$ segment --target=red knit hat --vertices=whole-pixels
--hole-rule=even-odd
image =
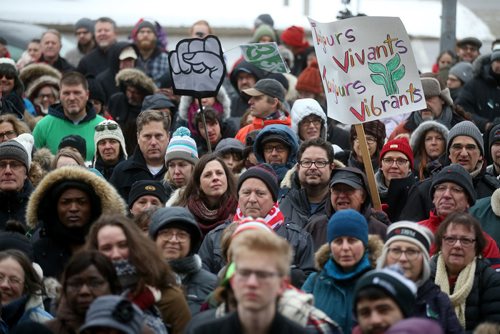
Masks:
[[[323,92],[323,88],[322,84],[318,65],[317,61],[313,61],[309,66],[305,68],[299,76],[297,80],[296,86],[296,90],[303,91],[316,94],[320,94]]]
[[[292,26],[286,29],[285,29],[281,35],[281,40],[286,44],[291,46],[300,48],[308,46],[309,44],[306,39],[305,34],[305,32],[303,27],[296,26]]]
[[[414,158],[412,150],[407,139],[405,138],[398,138],[389,141],[384,145],[380,154],[380,162],[385,154],[390,151],[394,151],[403,153],[406,156],[410,162],[410,168],[413,169],[414,162]]]

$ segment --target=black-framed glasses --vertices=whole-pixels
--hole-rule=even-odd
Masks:
[[[368,135],[366,135],[365,138],[367,143],[371,145],[375,144],[377,143],[377,139],[375,137]],[[356,137],[354,137],[354,140],[356,141],[359,139]]]
[[[308,126],[312,123],[316,127],[321,125],[322,121],[322,119],[318,117],[306,117],[308,118],[304,118],[300,123],[300,126]]]
[[[313,164],[318,168],[323,168],[327,166],[328,165],[328,161],[324,161],[320,160],[321,161],[314,161],[304,160],[299,162],[299,165],[304,168],[310,168]]]
[[[460,244],[464,247],[469,247],[477,240],[470,238],[462,237],[444,236],[443,238],[444,242],[448,244],[450,246],[454,246],[457,241],[460,241]]]
[[[7,131],[0,133],[0,138],[4,138],[5,137],[9,139],[12,139],[17,136],[17,134],[15,130],[10,130],[8,131]]]
[[[418,257],[421,252],[419,250],[413,249],[405,249],[405,250],[398,248],[390,248],[388,249],[389,257],[390,255],[393,259],[397,260],[403,255],[401,254],[405,254],[405,257],[409,260],[414,260]]]
[[[106,124],[99,124],[95,126],[95,131],[102,132],[100,131],[111,130],[117,130],[118,128],[118,124],[114,123],[108,123]]]
[[[395,162],[398,167],[402,167],[406,165],[409,161],[409,160],[402,158],[393,159],[391,158],[383,158],[382,161],[383,164],[387,166],[392,166]]]
[[[271,153],[275,150],[279,153],[284,153],[288,148],[283,145],[264,145],[264,147],[263,149],[265,153]]]
[[[0,74],[0,79],[4,78],[4,77],[8,80],[12,80],[14,79],[14,75],[10,74],[6,73],[8,74]]]
[[[9,166],[11,170],[17,171],[24,167],[24,164],[20,162],[15,160],[8,161],[2,160],[4,161],[0,161],[0,171],[4,171],[8,168],[6,167]]]

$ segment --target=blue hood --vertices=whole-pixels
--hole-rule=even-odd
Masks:
[[[289,143],[291,147],[290,153],[286,165],[290,166],[289,168],[293,167],[297,161],[296,162],[298,147],[299,147],[297,135],[292,131],[290,127],[280,124],[274,124],[264,127],[258,134],[255,140],[253,148],[256,158],[259,163],[265,163],[263,152],[263,148],[262,141],[265,137],[271,134],[276,135],[282,136]]]

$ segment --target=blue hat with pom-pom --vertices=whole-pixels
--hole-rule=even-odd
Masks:
[[[170,161],[175,159],[179,159],[184,160],[194,165],[199,160],[198,155],[197,146],[195,142],[191,137],[190,131],[185,127],[179,127],[173,134],[166,151],[165,159],[166,165]]]

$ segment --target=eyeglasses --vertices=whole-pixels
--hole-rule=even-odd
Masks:
[[[322,121],[320,118],[311,117],[309,118],[305,118],[300,122],[300,126],[301,126],[305,127],[310,125],[311,124],[312,124],[317,127],[321,125]]]
[[[0,74],[0,79],[5,78],[8,80],[12,80],[14,79],[14,75],[10,74]]]
[[[465,148],[467,152],[471,152],[477,150],[478,148],[478,146],[474,144],[467,144],[465,145],[459,144],[458,143],[456,144],[451,145],[451,150],[455,152],[457,152],[461,151]]]
[[[398,260],[401,256],[403,253],[407,259],[411,261],[416,259],[421,252],[418,250],[413,249],[409,249],[403,250],[399,248],[389,248],[388,250],[389,256],[391,256],[394,260]]]
[[[328,161],[312,161],[307,160],[303,161],[300,161],[299,164],[301,167],[306,168],[310,168],[313,164],[318,168],[323,168],[328,165]]]
[[[80,291],[80,290],[85,284],[90,290],[94,291],[99,289],[103,287],[106,283],[107,282],[101,279],[91,279],[89,280],[69,280],[66,285],[68,290],[75,292]]]
[[[55,98],[54,94],[39,94],[37,97],[42,100],[46,98],[49,99],[55,99]]]
[[[186,232],[182,231],[175,231],[167,229],[163,230],[158,233],[158,237],[162,237],[167,240],[172,240],[175,236],[178,241],[181,242],[185,242],[189,239],[190,235]]]
[[[441,194],[449,190],[451,194],[457,195],[458,194],[462,194],[464,193],[464,189],[458,186],[449,186],[442,184],[441,184],[434,187],[435,191],[435,193]]]
[[[373,145],[377,143],[377,141],[375,137],[371,136],[365,136],[366,140],[367,143],[371,145]],[[360,140],[356,137],[354,137],[354,140],[356,141]]]
[[[17,135],[16,131],[14,130],[11,130],[7,131],[0,133],[0,138],[4,138],[7,137],[8,139],[12,139],[16,137]]]
[[[7,276],[3,274],[0,274],[0,282],[5,282],[3,281],[7,280],[7,283],[11,286],[21,286],[25,283],[24,282],[22,279],[15,276]]]
[[[454,246],[457,241],[460,241],[460,244],[464,247],[470,247],[476,240],[477,239],[473,239],[464,237],[457,238],[459,237],[445,236],[443,238],[444,242],[450,246]]]
[[[110,130],[114,130],[118,129],[118,124],[114,123],[108,123],[106,124],[99,124],[95,126],[95,131],[102,132],[100,131]]]
[[[356,189],[348,185],[342,184],[337,184],[333,187],[331,188],[331,192],[337,195],[341,194],[339,193],[343,193],[349,195],[350,195],[354,193]]]
[[[237,268],[235,271],[235,274],[244,280],[248,280],[252,275],[256,275],[255,276],[258,281],[265,281],[277,276],[281,276],[279,273],[260,270],[241,269]]]
[[[20,162],[16,161],[0,161],[0,171],[5,171],[7,168],[7,166],[10,166],[10,169],[15,171],[20,170],[25,165]]]
[[[382,161],[383,164],[387,166],[392,166],[395,162],[398,167],[400,167],[405,166],[409,161],[409,160],[401,158],[394,159],[390,158],[383,158]]]
[[[284,153],[287,149],[285,146],[281,145],[265,145],[264,148],[264,152],[267,153],[271,153],[275,150],[279,153]]]

